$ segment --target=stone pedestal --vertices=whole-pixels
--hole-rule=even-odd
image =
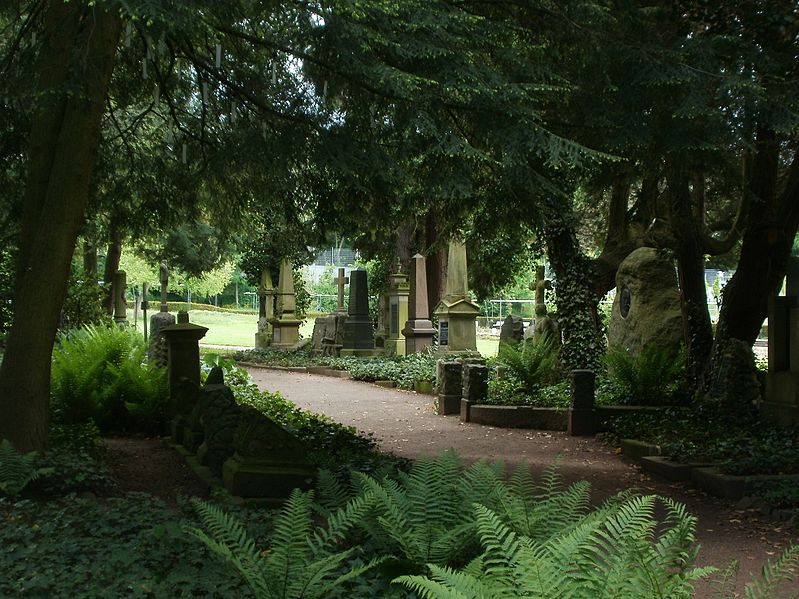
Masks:
[[[343,347],[340,355],[367,356],[376,354],[375,349],[374,330],[369,312],[367,272],[362,269],[357,269],[350,272],[348,317],[343,327]]]
[[[163,328],[159,331],[166,341],[168,353],[168,372],[170,407],[170,416],[176,415],[176,406],[179,400],[181,382],[184,378],[198,387],[200,383],[200,370],[199,341],[208,332],[207,328],[188,322],[188,312],[182,311],[178,313],[177,323]]]
[[[436,388],[436,401],[435,403],[436,413],[440,415],[455,414],[460,412],[460,407],[463,389],[462,374],[462,370],[463,366],[461,362],[456,360],[438,360],[437,365]]]
[[[279,348],[291,348],[299,341],[299,328],[303,321],[297,318],[295,313],[296,309],[292,264],[289,259],[285,258],[281,261],[279,282],[277,296],[277,316],[269,321],[272,326],[272,345]]]
[[[434,313],[438,318],[439,323],[438,338],[439,350],[446,353],[459,352],[476,352],[476,319],[480,311],[479,307],[469,297],[467,278],[467,271],[466,248],[464,242],[457,240],[452,240],[449,246],[446,294],[437,307]]]
[[[594,436],[598,430],[598,422],[595,407],[595,372],[588,370],[573,370],[571,374],[571,405],[568,415],[567,431],[570,436]]]
[[[420,352],[433,345],[433,339],[436,332],[429,318],[426,275],[426,260],[421,254],[415,254],[411,262],[411,273],[408,309],[408,319],[402,331],[405,341],[405,354],[408,355]]]
[[[762,413],[773,421],[781,425],[792,425],[799,424],[799,258],[791,257],[787,267],[786,296],[772,296],[769,301],[768,322],[768,372],[766,378],[765,400],[761,406]]]
[[[463,365],[462,378],[462,398],[472,403],[484,403],[488,394],[488,367],[483,363],[471,361],[466,361]]]

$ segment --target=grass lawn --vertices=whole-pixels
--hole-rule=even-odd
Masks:
[[[243,314],[197,310],[190,310],[189,315],[190,322],[202,326],[208,327],[208,332],[201,342],[202,344],[253,347],[255,334],[257,330],[257,313]],[[477,337],[477,349],[484,356],[493,356],[497,354],[498,338],[487,338]],[[304,337],[311,337],[313,330],[313,318],[307,318],[300,328],[300,334]],[[128,310],[128,316],[129,322],[133,323],[133,310]],[[142,330],[142,319],[140,314],[136,328]]]

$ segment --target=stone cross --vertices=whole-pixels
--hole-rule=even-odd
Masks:
[[[167,295],[169,279],[169,273],[166,261],[163,261],[160,266],[160,292],[161,296],[160,305],[160,312],[169,312],[167,300]]]
[[[345,268],[338,268],[338,277],[334,279],[334,283],[336,283],[338,288],[337,307],[337,312],[344,312],[344,289],[345,285],[349,283],[349,277],[344,276],[345,272]]]

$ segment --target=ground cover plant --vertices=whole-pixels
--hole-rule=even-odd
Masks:
[[[333,369],[347,371],[354,379],[370,382],[379,381],[393,381],[397,387],[411,390],[416,382],[431,382],[435,381],[436,357],[432,352],[423,352],[406,356],[383,356],[367,358],[319,356],[311,356],[307,349],[290,352],[269,348],[243,351],[234,354],[235,360],[272,366],[293,367],[325,366]]]
[[[614,418],[610,423],[611,429],[609,440],[615,442],[622,438],[633,438],[661,446],[662,453],[679,462],[716,462],[724,472],[731,474],[778,474],[799,473],[799,427],[779,427],[761,417],[754,407],[749,412],[732,415],[712,404],[698,404],[687,408],[667,408],[660,412],[631,414]]]

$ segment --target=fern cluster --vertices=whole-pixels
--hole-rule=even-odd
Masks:
[[[685,354],[684,349],[675,354],[671,349],[653,345],[646,345],[637,356],[631,354],[623,348],[618,346],[609,347],[604,359],[610,380],[620,393],[618,400],[622,403],[629,403],[637,405],[667,405],[679,403],[685,367]]]
[[[9,440],[3,438],[0,442],[0,493],[9,496],[15,496],[19,493],[31,482],[42,476],[52,472],[52,468],[41,468],[37,466],[38,456],[35,451],[23,455],[17,451]]]
[[[556,382],[560,376],[560,372],[557,347],[551,337],[544,335],[539,337],[525,340],[517,346],[508,343],[504,343],[500,345],[497,361],[507,366],[511,375],[521,383],[523,389],[528,393],[533,393],[538,387]]]
[[[103,429],[124,428],[133,420],[141,426],[153,428],[162,416],[166,398],[166,375],[163,370],[145,365],[146,346],[142,337],[134,331],[117,327],[89,326],[61,336],[53,354],[51,396],[56,419],[69,423],[81,423],[92,419]]]
[[[512,598],[587,598],[691,597],[694,583],[716,570],[693,566],[698,551],[694,535],[696,519],[680,504],[666,498],[621,493],[594,510],[589,503],[590,484],[582,481],[566,487],[554,465],[536,481],[524,467],[507,476],[501,463],[478,462],[466,468],[452,451],[437,458],[419,460],[409,471],[396,477],[355,474],[348,490],[331,473],[320,474],[319,505],[312,505],[312,494],[295,491],[277,521],[269,549],[260,550],[247,537],[242,526],[213,506],[199,502],[195,504],[211,534],[195,530],[191,532],[239,571],[260,599],[345,596],[349,587],[341,587],[389,558],[395,571],[388,579],[425,599],[505,597]],[[799,548],[791,549],[750,588],[750,597],[768,597],[777,582],[786,578],[799,556]],[[377,558],[366,564],[354,554],[357,546]],[[326,526],[312,528],[312,509],[326,519]],[[655,515],[659,503],[667,515],[661,522]],[[427,569],[430,576],[418,575]]]

